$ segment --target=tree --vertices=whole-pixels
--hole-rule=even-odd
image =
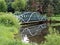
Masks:
[[[51,13],[55,12],[56,13],[60,11],[60,7],[59,4],[60,6],[59,0],[29,0],[28,6],[29,10],[33,11],[31,10],[34,9],[34,11],[37,11],[44,14],[45,13],[51,12]],[[29,5],[30,5],[30,6],[29,7]],[[49,7],[49,5],[50,5],[50,6]],[[32,8],[31,9],[31,7],[32,7]],[[37,7],[37,8],[36,9],[36,7]],[[50,11],[49,12],[49,10],[50,10]],[[50,14],[49,13],[49,15],[50,15]]]
[[[33,11],[37,11],[41,13],[45,13],[46,10],[48,6],[49,2],[49,0],[29,0],[28,5],[29,10]]]
[[[5,0],[0,0],[0,12],[3,12],[7,11],[7,6]]]
[[[12,7],[17,11],[20,11],[24,9],[25,9],[26,3],[28,1],[24,0],[16,0],[12,3]]]
[[[54,6],[54,12],[55,14],[59,14],[60,12],[60,0],[53,0],[53,5],[54,3],[53,8]]]

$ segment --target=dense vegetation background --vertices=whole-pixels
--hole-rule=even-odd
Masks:
[[[36,1],[34,0],[28,0],[30,1],[24,0],[0,0],[0,45],[30,45],[32,44],[28,44],[21,42],[21,39],[17,39],[19,38],[15,37],[16,35],[19,36],[18,34],[20,26],[21,27],[20,23],[22,22],[18,22],[20,21],[15,17],[14,13],[16,12],[17,13],[25,11],[36,11],[40,8],[43,10],[41,11],[40,9],[40,13],[47,14],[45,15],[50,15],[52,16],[47,18],[49,19],[50,17],[51,20],[55,20],[60,21],[60,0],[36,0]],[[56,29],[51,28],[53,27],[49,27],[49,29],[50,35],[49,33],[46,37],[45,35],[46,40],[43,44],[43,42],[39,45],[60,45],[60,34],[59,34],[57,30],[56,32]],[[34,8],[34,4],[37,2],[38,2],[38,5],[40,5],[36,8],[35,6]],[[8,13],[11,12],[13,13]],[[35,2],[34,3],[34,1],[35,1]],[[33,7],[32,8],[32,6],[33,6]],[[41,8],[41,7],[42,7],[43,8]],[[55,24],[54,23],[54,25],[55,25]],[[58,25],[59,25],[59,24],[58,23]],[[53,32],[53,30],[54,30],[54,31]]]

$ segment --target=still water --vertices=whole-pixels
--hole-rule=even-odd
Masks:
[[[49,34],[48,29],[49,28],[46,28],[42,30],[39,34],[40,35],[33,36],[22,35],[24,36],[21,35],[22,37],[22,42],[29,43],[35,43],[40,44],[40,43],[45,41],[44,35],[45,37],[48,32]],[[59,31],[60,30],[60,26],[54,26],[51,28],[54,28]]]
[[[26,34],[22,39],[22,42],[27,43],[29,43],[34,44],[32,43],[37,44],[39,44],[44,41],[45,41],[45,39],[43,35],[36,36],[30,37],[29,38]]]

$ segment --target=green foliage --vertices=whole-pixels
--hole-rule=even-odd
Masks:
[[[19,24],[19,20],[11,13],[0,13],[0,24],[3,24],[7,26],[17,26],[18,28]]]
[[[60,35],[55,34],[53,35],[49,35],[46,37],[47,41],[43,44],[41,45],[60,45]]]
[[[20,11],[25,8],[26,4],[26,0],[16,0],[12,3],[12,6],[16,11]]]
[[[53,0],[54,7],[53,5],[54,9],[54,13],[56,14],[60,14],[60,0]]]
[[[17,34],[19,32],[17,30],[19,29],[12,26],[13,27],[7,27],[4,25],[0,24],[0,37],[3,37],[7,39],[13,39],[14,38],[14,34]]]
[[[14,39],[14,34],[17,34],[18,33],[19,23],[18,19],[11,13],[5,13],[1,12],[0,15],[0,38],[10,39]]]
[[[21,40],[18,40],[14,39],[14,34],[17,34],[18,33],[18,29],[17,28],[12,26],[13,27],[7,27],[4,25],[0,24],[0,45],[27,45],[29,44],[22,43]]]
[[[55,30],[55,28],[53,32],[52,28],[50,28],[50,34],[49,34],[45,37],[46,39],[46,41],[40,45],[60,45],[60,33],[59,35],[58,31]]]
[[[7,10],[7,6],[5,0],[0,0],[0,12],[5,12]]]
[[[24,42],[23,44],[21,40],[16,39],[16,35],[14,34],[18,34],[18,30],[20,29],[16,28],[20,26],[18,26],[19,22],[18,19],[11,13],[2,13],[1,11],[0,16],[0,45],[30,45],[25,43]]]

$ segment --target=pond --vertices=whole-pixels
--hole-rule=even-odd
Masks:
[[[25,42],[29,43],[27,42],[32,43],[38,43],[38,44],[45,40],[44,36],[48,33],[48,27],[46,23],[42,24],[30,26],[28,24],[26,27],[24,26],[21,27],[20,31],[21,37],[22,35],[22,41]]]
[[[49,31],[48,32],[49,29],[48,26],[45,23],[44,24],[46,27],[44,28],[43,29],[41,27],[39,27],[39,25],[35,25],[31,27],[31,26],[27,26],[27,27],[21,27],[24,28],[22,30],[26,28],[29,28],[30,30],[34,30],[32,32],[33,35],[35,33],[35,31],[38,33],[36,35],[33,36],[29,34],[29,31],[26,32],[26,30],[23,33],[20,33],[21,34],[22,38],[21,38],[23,42],[26,42],[26,43],[37,43],[37,44],[40,44],[41,42],[44,42],[46,39],[43,37],[46,36],[49,33]],[[58,26],[51,26],[54,29],[55,28],[57,30],[60,31],[60,26],[58,25]],[[40,25],[42,25],[41,23]],[[39,28],[37,28],[38,26]],[[38,30],[38,32],[36,30]],[[50,25],[51,25],[51,24]],[[40,30],[39,30],[40,29]],[[42,30],[41,29],[42,29]],[[40,31],[40,32],[39,31]]]
[[[35,43],[39,44],[40,43],[43,41],[45,41],[45,40],[44,36],[48,34],[49,33],[48,29],[49,31],[49,26],[48,25],[50,24],[47,23],[45,22],[48,20],[46,16],[44,15],[39,14],[41,13],[35,12],[26,12],[24,13],[19,16],[18,17],[21,22],[22,22],[22,26],[20,30],[21,38],[23,42],[30,43]],[[52,29],[56,28],[58,30],[60,30],[60,27],[59,29],[60,26],[51,26],[52,27],[54,28]],[[49,25],[55,25],[55,21],[52,21],[53,24],[51,24]],[[48,22],[50,23],[50,21]],[[59,21],[59,23],[60,23],[60,22]],[[59,25],[59,24],[58,23],[58,25]]]
[[[22,39],[22,41],[25,42],[36,43],[40,43],[40,42],[45,40],[44,37],[44,35],[46,35],[48,31],[48,28],[46,23],[45,22],[47,19],[45,15],[44,16],[37,12],[26,12],[24,13],[19,16],[18,16],[22,23],[23,23],[21,29],[20,28],[20,32]]]

